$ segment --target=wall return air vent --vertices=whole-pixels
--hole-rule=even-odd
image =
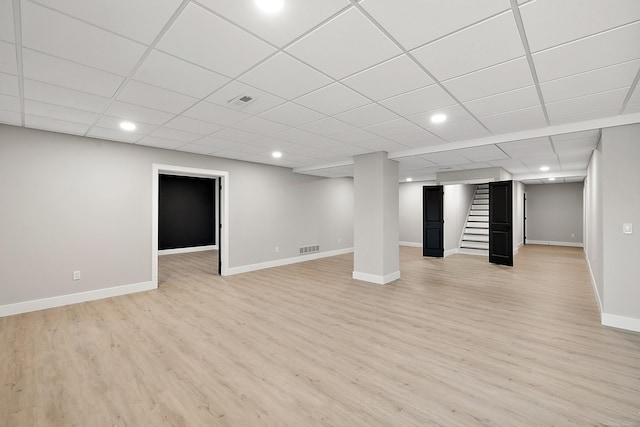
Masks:
[[[319,251],[319,245],[309,245],[311,246],[300,247],[299,250],[299,255],[304,255],[314,253],[318,253]]]
[[[254,102],[256,98],[250,95],[242,94],[226,102],[229,104],[239,107],[244,107]]]

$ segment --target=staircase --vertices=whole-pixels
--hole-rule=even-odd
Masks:
[[[460,245],[460,253],[477,255],[488,256],[489,240],[489,188],[488,184],[480,184],[476,186],[474,198],[469,213]]]

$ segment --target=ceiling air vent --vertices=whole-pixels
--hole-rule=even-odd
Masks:
[[[255,101],[255,97],[249,96],[251,95],[242,94],[226,102],[229,104],[239,107],[244,107],[249,104]]]

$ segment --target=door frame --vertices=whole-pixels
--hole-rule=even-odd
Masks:
[[[158,288],[158,218],[159,196],[159,178],[160,174],[167,174],[207,178],[220,178],[220,184],[219,206],[220,212],[219,225],[222,231],[217,234],[219,256],[221,259],[219,266],[220,275],[224,276],[228,275],[229,265],[229,228],[228,224],[229,216],[229,172],[216,170],[186,167],[173,165],[157,164],[153,163],[152,168],[152,219],[151,242],[151,270],[152,284],[154,288]]]
[[[513,212],[514,201],[513,192],[513,180],[495,181],[489,183],[489,262],[493,264],[505,265],[513,267],[513,223],[514,225]],[[504,192],[507,202],[505,208],[506,217],[504,222],[499,222],[495,220],[496,205],[495,201],[499,194],[494,191],[494,187],[505,187],[508,189]],[[496,254],[495,235],[498,233],[503,234],[507,234],[505,253],[500,253]]]

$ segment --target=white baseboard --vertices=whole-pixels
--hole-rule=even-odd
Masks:
[[[236,267],[232,267],[227,270],[227,275],[234,275],[269,268],[276,267],[298,263],[322,258],[340,255],[353,252],[353,247],[349,248],[317,253],[271,261],[260,263]]]
[[[414,242],[400,241],[399,244],[401,246],[414,247],[418,247],[422,248],[423,246],[424,245],[420,242]]]
[[[445,258],[451,255],[457,254],[460,253],[460,248],[455,248],[450,250],[444,251],[444,256]]]
[[[516,245],[513,250],[513,255],[516,255],[519,251],[519,249],[523,246],[523,242],[522,241],[517,244]]]
[[[582,248],[584,243],[569,242],[547,241],[529,240],[528,238],[527,243],[528,244],[542,245],[557,246],[579,247]]]
[[[369,282],[377,284],[384,285],[396,280],[400,279],[400,271],[395,272],[387,275],[382,276],[359,272],[353,271],[352,276],[353,279],[358,280]]]
[[[636,332],[640,332],[640,319],[610,314],[602,313],[601,320],[602,325],[616,328],[623,329]]]
[[[182,248],[172,249],[158,250],[158,255],[166,255],[179,254],[196,252],[214,250],[218,250],[218,245],[209,245],[205,246],[202,246]]]
[[[47,298],[17,303],[0,306],[0,317],[2,317],[24,313],[62,306],[112,297],[155,289],[152,282],[146,282],[107,288]]]
[[[601,317],[601,321],[602,321],[603,311],[603,307],[601,297],[598,290],[597,284],[588,256],[587,257],[585,253],[585,256],[589,271],[590,275],[591,282],[594,292],[599,312]]]

